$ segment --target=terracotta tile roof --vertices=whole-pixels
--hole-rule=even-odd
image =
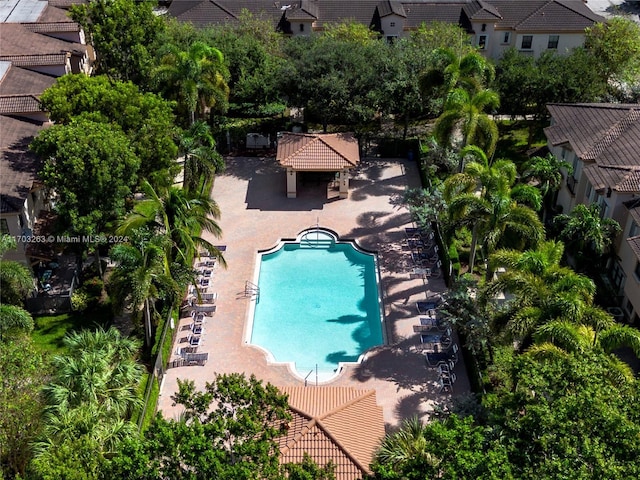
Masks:
[[[385,432],[382,408],[376,404],[375,390],[360,390],[348,387],[280,387],[281,391],[288,395],[293,418],[287,435],[280,439],[281,463],[300,462],[306,452],[318,465],[324,465],[330,461],[336,466],[336,480],[351,480],[364,477],[370,473],[369,466]]]
[[[4,115],[8,115],[24,113],[41,112],[42,110],[38,98],[34,95],[25,94],[21,95],[0,95],[0,114]]]
[[[38,22],[43,23],[75,23],[71,19],[68,11],[62,8],[58,8],[54,6],[49,2],[48,6],[42,13],[38,19]],[[77,29],[79,25],[75,24]]]
[[[55,78],[15,66],[6,61],[10,65],[4,77],[0,78],[0,95],[32,94],[39,95],[45,90],[55,83]]]
[[[36,178],[36,174],[40,167],[40,160],[28,150],[28,146],[34,136],[42,129],[43,125],[16,119],[2,114],[0,121],[0,213],[16,212],[20,211],[31,189]]]
[[[463,27],[469,30],[471,26],[468,22],[468,18],[461,18],[464,16],[462,8],[465,3],[439,1],[425,3],[416,2],[403,3],[407,17],[405,23],[405,28],[415,28],[419,26],[423,23],[430,23],[435,21],[455,24],[465,20]]]
[[[626,239],[627,242],[634,253],[636,257],[637,260],[640,261],[640,236],[634,236],[636,237],[631,237]]]
[[[594,189],[599,190],[604,190],[610,188],[615,191],[629,193],[640,192],[640,165],[633,167],[623,167],[593,164],[585,166],[584,171]]]
[[[295,170],[320,171],[337,171],[342,169],[355,167],[359,162],[359,153],[358,142],[351,133],[328,134],[299,134],[287,132],[279,139],[276,158],[283,167],[290,167]]]
[[[279,7],[283,13],[286,13],[286,18],[289,20],[314,20],[318,19],[318,3],[311,0],[300,0],[296,2],[290,2],[286,1],[275,2],[275,5]]]
[[[482,20],[495,21],[503,18],[495,6],[483,0],[475,0],[465,4],[463,8],[468,17],[473,20]]]
[[[78,43],[74,43],[65,41],[30,31],[24,26],[20,24],[1,23],[0,26],[0,45],[2,45],[2,57],[22,55],[26,56],[31,55],[59,54],[65,52],[73,52],[75,51],[86,52],[86,46]]]

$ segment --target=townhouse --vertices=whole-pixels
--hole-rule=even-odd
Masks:
[[[551,125],[545,129],[549,148],[554,155],[572,164],[574,173],[564,172],[565,181],[557,196],[556,205],[568,214],[577,204],[599,204],[602,217],[615,219],[623,228],[615,244],[615,255],[605,273],[627,319],[636,323],[640,314],[640,104],[551,104],[547,107],[551,116]]]

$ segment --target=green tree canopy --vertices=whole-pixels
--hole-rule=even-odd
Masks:
[[[111,463],[110,478],[137,479],[185,478],[203,479],[226,478],[237,480],[248,479],[278,479],[280,474],[278,447],[276,438],[282,435],[289,419],[286,397],[270,384],[264,385],[253,376],[246,378],[243,374],[217,375],[213,382],[207,383],[204,391],[197,391],[192,381],[179,382],[179,392],[172,397],[174,402],[185,409],[181,420],[166,420],[159,414],[140,440],[133,439],[123,444],[121,450]]]
[[[113,81],[104,75],[90,77],[83,74],[70,74],[57,79],[55,84],[44,92],[41,98],[42,106],[49,114],[51,120],[58,124],[69,124],[77,117],[83,114],[90,114],[92,120],[109,124],[113,122],[119,125],[128,138],[131,149],[139,159],[138,179],[146,178],[155,185],[167,185],[175,173],[175,161],[178,151],[175,139],[177,133],[172,103],[152,93],[142,93],[137,86],[130,82]]]
[[[153,2],[140,2],[132,0],[94,0],[71,8],[71,15],[74,21],[78,22],[89,37],[88,41],[95,48],[97,55],[96,71],[117,80],[131,81],[140,86],[148,86],[150,82],[150,74],[154,64],[155,52],[159,46],[159,41],[164,29],[164,20],[153,12]]]
[[[586,30],[585,47],[594,57],[598,59],[597,70],[606,81],[613,80],[637,83],[640,79],[640,26],[631,19],[618,16],[614,16],[605,22],[596,24]]]
[[[17,262],[8,260],[0,260],[0,302],[3,306],[11,305],[20,306],[24,304],[24,299],[34,288],[33,278],[29,270],[23,265]],[[7,251],[15,249],[17,245],[15,239],[8,235],[0,235],[0,259]]]

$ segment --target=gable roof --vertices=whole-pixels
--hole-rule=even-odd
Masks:
[[[0,115],[0,172],[0,213],[20,212],[31,189],[41,164],[37,156],[30,151],[28,146],[35,135],[43,128],[43,124],[19,120],[10,116]]]
[[[381,18],[390,15],[395,15],[403,17],[406,17],[407,15],[401,2],[396,0],[384,0],[377,5],[378,12]]]
[[[375,390],[360,390],[349,387],[279,387],[282,392],[287,394],[292,417],[287,435],[279,439],[282,463],[301,462],[306,452],[318,465],[324,465],[330,461],[335,465],[335,480],[351,480],[370,475],[369,465],[385,433],[382,409],[376,402]]]
[[[8,95],[29,94],[33,94],[38,95],[55,83],[55,78],[19,67],[7,61],[0,61],[0,66],[3,66],[4,75],[0,74],[0,95],[4,96]]]
[[[605,19],[591,11],[582,0],[487,0],[487,2],[495,7],[501,16],[500,26],[513,28],[517,31],[551,31],[556,30],[561,31],[574,30],[581,31],[597,22],[605,21]]]
[[[2,49],[1,53],[2,57],[19,56],[54,54],[59,54],[62,52],[86,52],[86,46],[79,43],[73,43],[36,33],[31,31],[23,25],[10,23],[0,23],[0,45],[2,45]]]
[[[595,189],[610,188],[622,192],[640,192],[640,104],[551,104],[547,106],[552,118],[553,124],[544,131],[550,144],[556,146],[568,144],[578,157],[588,164],[584,170]]]
[[[359,162],[359,151],[357,139],[350,133],[324,134],[302,134],[285,132],[278,142],[276,158],[283,167],[289,167],[299,171],[337,171],[342,169],[355,167]]]

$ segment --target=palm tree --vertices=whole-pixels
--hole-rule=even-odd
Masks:
[[[469,264],[469,271],[473,272],[478,242],[487,256],[501,244],[517,241],[523,246],[537,244],[543,237],[544,229],[534,210],[517,201],[524,199],[535,207],[539,205],[539,196],[532,187],[524,185],[513,186],[517,175],[514,163],[507,160],[499,160],[490,165],[482,149],[472,146],[463,148],[462,154],[468,153],[474,155],[478,160],[467,164],[463,172],[449,177],[445,183],[444,198],[448,205],[448,215],[453,225],[468,227],[472,233],[472,239]]]
[[[618,222],[609,218],[601,218],[601,207],[597,204],[585,205],[579,204],[568,214],[558,215],[554,220],[554,225],[560,230],[559,237],[576,252],[579,259],[583,258],[588,252],[600,257],[605,254],[613,243],[617,235],[622,231]]]
[[[129,305],[135,312],[142,311],[145,336],[145,345],[150,348],[152,344],[152,312],[155,312],[155,300],[166,296],[171,297],[175,301],[179,288],[171,275],[164,245],[168,239],[161,235],[155,235],[150,238],[140,238],[136,243],[115,245],[110,252],[111,259],[118,264],[118,268],[114,270],[109,280],[110,293],[115,311],[121,312]]]
[[[118,234],[128,234],[140,227],[147,226],[156,232],[166,235],[171,242],[167,252],[167,258],[171,261],[187,261],[197,254],[198,247],[208,250],[209,254],[217,258],[222,266],[226,267],[226,263],[221,252],[212,244],[200,236],[201,230],[212,234],[216,237],[220,237],[222,232],[216,221],[220,216],[218,205],[206,195],[193,192],[188,192],[180,188],[172,187],[160,194],[146,181],[141,186],[147,197],[135,205],[132,212],[126,217],[121,225],[117,230]]]
[[[640,358],[640,331],[629,326],[615,324],[611,318],[608,326],[598,329],[590,325],[578,324],[565,320],[555,320],[539,327],[536,331],[534,337],[535,344],[527,350],[529,355],[540,357],[552,355],[561,355],[566,352],[579,355],[594,354],[598,355],[607,363],[611,377],[616,383],[635,380],[634,373],[630,366],[613,354],[614,350],[623,347],[630,347],[638,358]]]
[[[496,123],[485,111],[489,109],[493,110],[499,106],[499,97],[497,93],[488,89],[482,89],[472,92],[464,88],[456,88],[449,93],[445,101],[443,113],[437,119],[434,128],[434,134],[441,145],[450,145],[458,142],[461,146],[474,145],[481,147],[491,157],[495,151],[499,135]]]
[[[417,417],[413,417],[404,421],[399,431],[386,435],[376,455],[376,461],[381,464],[390,465],[395,471],[402,472],[406,464],[425,464],[435,467],[442,461],[429,452],[429,444],[426,439],[425,434],[425,426]]]
[[[34,288],[33,278],[28,268],[18,262],[6,260],[0,260],[0,303],[12,305],[22,305],[25,298]],[[16,248],[16,241],[10,236],[4,234],[0,236],[0,258],[8,251]]]
[[[183,186],[187,191],[194,192],[201,186],[200,192],[203,193],[204,188],[212,178],[215,173],[223,171],[225,166],[223,158],[215,149],[216,144],[211,133],[210,127],[203,121],[195,121],[183,134],[180,138],[180,151],[185,160],[184,167],[184,177]]]
[[[570,175],[573,170],[572,164],[560,159],[550,153],[546,157],[534,156],[523,165],[522,181],[533,181],[541,192],[545,205],[542,220],[544,223],[553,192],[557,191],[561,187],[563,179],[562,170],[566,170]]]
[[[42,438],[36,445],[37,457],[44,459],[61,444],[85,438],[97,443],[106,452],[111,452],[119,441],[135,431],[135,426],[127,420],[134,408],[140,406],[142,401],[138,394],[138,387],[143,371],[134,359],[139,346],[135,341],[122,337],[116,329],[91,331],[85,330],[68,334],[63,341],[67,354],[53,357],[53,379],[44,389],[47,406],[45,410],[46,423]]]
[[[499,314],[494,320],[494,328],[507,334],[508,338],[522,343],[527,341],[536,328],[556,319],[562,319],[576,323],[588,324],[600,330],[610,326],[610,316],[592,304],[596,289],[592,280],[560,264],[564,248],[563,243],[550,241],[542,243],[537,249],[523,252],[511,250],[499,250],[490,257],[491,268],[506,267],[506,271],[497,278],[488,283],[482,295],[483,301],[487,302],[501,293],[508,293],[512,298],[503,305]]]
[[[191,44],[188,50],[184,51],[180,50],[175,46],[171,46],[166,54],[162,58],[161,63],[156,72],[157,79],[168,98],[177,100],[180,108],[188,115],[189,124],[193,124],[197,116],[204,119],[208,110],[215,107],[219,111],[224,112],[227,106],[229,91],[227,83],[228,71],[225,65],[223,55],[219,50],[197,40]]]

